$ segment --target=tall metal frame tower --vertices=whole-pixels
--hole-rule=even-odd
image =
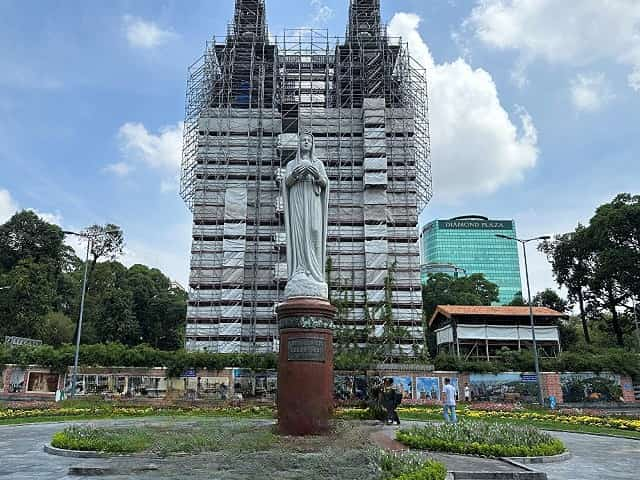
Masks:
[[[236,0],[234,19],[225,37],[208,43],[204,55],[191,67],[187,91],[181,194],[194,216],[189,302],[186,333],[188,349],[222,352],[265,352],[277,350],[278,329],[274,308],[281,300],[286,277],[284,226],[280,183],[284,166],[296,153],[298,131],[311,131],[316,139],[317,153],[325,164],[330,181],[328,248],[330,287],[334,295],[347,295],[350,303],[338,320],[338,327],[363,332],[357,343],[364,344],[366,335],[383,336],[390,323],[400,328],[387,358],[416,354],[423,345],[417,215],[431,197],[426,71],[411,59],[401,39],[389,37],[380,22],[380,0],[351,0],[349,10],[349,24],[344,38],[330,37],[325,30],[288,30],[272,41],[267,31],[264,0]],[[384,303],[387,307],[385,317],[371,318],[371,312]]]

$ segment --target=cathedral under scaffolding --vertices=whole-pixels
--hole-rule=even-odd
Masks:
[[[423,340],[417,216],[431,197],[426,75],[424,69],[411,58],[400,38],[390,38],[380,21],[380,0],[350,0],[348,28],[343,38],[330,37],[325,30],[288,30],[274,38],[268,34],[264,0],[236,0],[234,17],[225,37],[207,43],[204,55],[190,68],[187,90],[181,194],[193,214],[190,289],[185,342],[188,350],[259,353],[278,350],[278,326],[274,307],[282,301],[287,272],[281,179],[286,163],[296,155],[298,132],[311,132],[315,138],[317,156],[324,162],[330,182],[327,273],[332,298],[341,304],[335,328],[353,332],[352,341],[363,346],[368,338],[395,334],[388,358],[415,354],[422,348]]]

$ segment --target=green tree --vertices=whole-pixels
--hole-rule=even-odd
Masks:
[[[93,225],[86,229],[86,234],[91,236],[90,249],[90,260],[87,284],[87,289],[89,289],[96,266],[99,260],[108,261],[113,261],[124,252],[124,234],[122,230],[118,225],[112,224],[105,225]]]
[[[562,313],[565,313],[570,310],[571,307],[568,301],[559,296],[557,292],[552,289],[548,288],[543,291],[539,292],[533,297],[532,302],[533,306],[540,306],[547,307]]]
[[[35,263],[51,265],[58,271],[62,270],[64,255],[67,251],[63,243],[63,234],[60,228],[43,220],[31,210],[24,210],[15,214],[4,224],[0,226],[0,271],[11,271],[21,260],[30,259]]]
[[[1,283],[10,287],[0,291],[0,336],[11,335],[32,338],[36,337],[43,317],[53,309],[55,294],[55,283],[52,278],[51,265],[36,263],[31,257],[20,260],[8,273],[1,275]]]
[[[558,283],[567,287],[570,300],[578,299],[583,325],[585,341],[591,341],[587,325],[587,317],[596,318],[603,315],[607,318],[619,346],[624,346],[624,318],[620,313],[625,310],[631,312],[632,298],[640,292],[640,196],[624,193],[616,196],[612,202],[601,205],[586,227],[579,225],[574,232],[558,236],[551,242],[546,242],[540,247],[547,255],[551,261],[555,277]]]
[[[424,315],[427,321],[430,319],[438,305],[490,305],[499,300],[499,289],[496,284],[486,279],[483,274],[475,273],[468,276],[455,278],[444,273],[436,273],[429,276],[422,290]]]
[[[508,306],[526,306],[527,304],[523,297],[522,291],[518,291],[514,296],[510,303],[509,302]]]
[[[186,314],[187,293],[179,286],[171,283],[170,279],[157,269],[138,264],[128,268],[127,281],[132,293],[133,303],[133,311],[140,329],[140,334],[142,341],[157,348],[172,350],[182,347],[183,336]]]
[[[39,327],[37,337],[42,340],[45,344],[56,346],[72,342],[75,327],[75,323],[67,316],[60,312],[48,312],[44,317]]]
[[[610,275],[620,285],[622,289],[638,297],[640,296],[640,195],[632,195],[628,193],[620,193],[613,200],[598,207],[595,214],[590,221],[589,227],[600,255],[600,260],[605,274]]]
[[[577,301],[578,303],[584,338],[587,343],[591,342],[585,305],[585,292],[588,288],[589,280],[592,276],[595,267],[594,262],[594,253],[590,247],[591,243],[588,239],[588,233],[583,226],[579,225],[574,232],[555,236],[554,240],[541,243],[539,247],[540,251],[546,254],[551,264],[554,276],[558,284],[567,288],[570,301]]]

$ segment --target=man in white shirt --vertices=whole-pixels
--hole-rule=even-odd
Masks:
[[[444,378],[443,399],[443,412],[444,418],[446,423],[457,423],[456,408],[456,390],[450,382],[449,378]]]

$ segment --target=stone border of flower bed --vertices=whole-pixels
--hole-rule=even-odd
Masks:
[[[45,444],[43,447],[43,451],[49,454],[59,456],[77,458],[101,458],[124,457],[154,457],[151,455],[129,454],[121,454],[104,452],[92,451],[71,450],[54,447],[50,444]]]
[[[572,456],[571,452],[567,450],[567,451],[556,455],[546,456],[524,457],[498,457],[506,461],[510,461],[521,464],[535,464],[556,463],[565,461],[569,460]]]

